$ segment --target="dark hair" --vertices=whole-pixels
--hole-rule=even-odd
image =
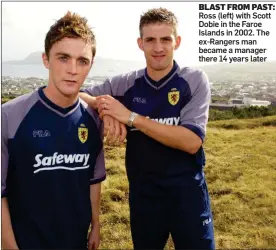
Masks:
[[[95,36],[93,32],[87,23],[87,19],[75,13],[70,13],[72,12],[68,11],[65,16],[64,16],[54,23],[50,28],[50,29],[47,34],[45,40],[45,52],[47,56],[48,57],[49,57],[49,53],[51,48],[52,48],[53,44],[63,39],[64,38],[79,38],[83,39],[86,43],[90,43],[92,46],[92,53],[93,57],[95,56],[96,52],[96,41]]]
[[[175,37],[177,37],[177,29],[178,21],[174,13],[164,8],[153,8],[144,13],[140,16],[140,20],[139,27],[140,35],[142,38],[142,29],[145,25],[157,23],[162,23],[169,24],[173,26],[174,32]]]

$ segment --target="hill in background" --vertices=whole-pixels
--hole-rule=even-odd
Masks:
[[[254,63],[232,64],[214,64],[210,65],[194,66],[203,70],[204,70],[212,81],[219,81],[223,80],[232,79],[236,80],[248,78],[248,77],[257,81],[263,79],[264,76],[271,76],[275,77],[276,61],[270,61],[272,62],[260,63]],[[100,76],[106,76],[113,75],[119,73],[123,73],[132,70],[139,69],[145,67],[145,62],[124,60],[119,60],[100,57],[96,55],[95,61],[90,74]],[[41,56],[43,52],[42,51],[38,51],[30,54],[23,60],[1,62],[5,65],[42,65],[42,61]]]

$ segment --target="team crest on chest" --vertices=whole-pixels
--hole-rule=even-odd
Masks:
[[[87,141],[88,137],[88,128],[86,128],[84,124],[80,124],[80,127],[78,129],[78,137],[81,142],[84,143]]]
[[[175,105],[178,103],[180,96],[180,92],[175,88],[173,88],[168,94],[168,100],[170,104],[174,106]]]

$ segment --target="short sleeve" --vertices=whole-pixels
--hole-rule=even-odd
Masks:
[[[191,100],[184,106],[180,113],[180,125],[189,129],[196,134],[204,141],[208,119],[209,113],[209,106],[211,94],[209,83],[208,79],[205,73],[200,71],[195,71],[190,79],[190,86],[194,87],[192,94]]]
[[[9,161],[8,142],[8,124],[7,117],[4,111],[2,109],[2,114],[1,119],[2,117],[1,123],[2,123],[1,142],[1,196],[2,198],[7,196],[6,187],[7,174],[8,170]]]

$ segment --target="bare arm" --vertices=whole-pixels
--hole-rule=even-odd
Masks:
[[[147,118],[143,116],[138,115],[135,119],[133,123],[134,127],[135,127],[145,134],[157,141],[169,147],[181,150],[187,152],[191,154],[195,154],[198,150],[202,144],[202,139],[190,130],[184,127],[180,126],[173,126],[160,124]]]
[[[1,233],[2,241],[2,248],[5,249],[19,249],[17,245],[12,227],[11,222],[10,214],[9,209],[8,202],[6,197],[5,197],[3,198],[2,199],[1,209],[2,223],[1,222],[2,230],[2,235]]]
[[[102,181],[106,178],[106,176],[104,156],[103,141],[101,144],[100,152],[99,152],[93,172],[91,170],[90,183],[90,199],[92,212],[91,229],[88,240],[88,250],[96,249],[99,247],[100,241],[100,223],[99,219],[100,207],[101,182]],[[103,127],[100,125],[99,129],[100,129],[101,138],[103,138],[102,131]]]
[[[121,142],[125,140],[127,133],[125,125],[121,123],[112,117],[110,116],[105,116],[103,117],[104,127],[104,135],[106,136],[108,144],[112,144],[116,142],[116,141]],[[80,91],[79,96],[79,97],[85,101],[89,106],[96,110],[98,109],[96,97],[94,97],[86,93]]]
[[[201,146],[205,136],[207,123],[208,119],[209,103],[211,93],[207,76],[202,71],[192,71],[186,76],[192,84],[190,84],[191,97],[185,106],[183,106],[180,112],[180,123],[175,126],[160,124],[140,115],[135,118],[133,125],[142,132],[157,141],[167,146],[174,148],[193,154],[197,152]],[[98,103],[98,109],[100,112],[100,116],[109,115],[113,117],[122,123],[127,124],[129,118],[131,113],[127,108],[110,96],[106,95],[97,97]]]
[[[99,223],[99,216],[100,202],[101,184],[102,183],[98,183],[96,184],[90,185],[90,198],[92,210],[92,225],[95,224]]]
[[[97,104],[96,97],[94,97],[88,94],[83,92],[79,92],[79,97],[85,101],[89,106],[96,110],[97,108]]]
[[[163,125],[149,119],[143,116],[139,115],[134,119],[133,125],[142,132],[149,136],[155,140],[169,147],[175,148],[192,154],[196,153],[202,144],[202,139],[190,130],[184,127],[180,126]],[[110,96],[103,96],[98,98],[101,115],[110,115],[122,123],[127,124],[131,111],[126,108],[119,102]]]
[[[88,248],[89,250],[96,249],[99,247],[100,239],[100,224],[99,217],[100,203],[101,183],[97,183],[97,184],[90,185],[90,198],[92,210],[92,214],[91,231],[89,237],[88,244]]]

